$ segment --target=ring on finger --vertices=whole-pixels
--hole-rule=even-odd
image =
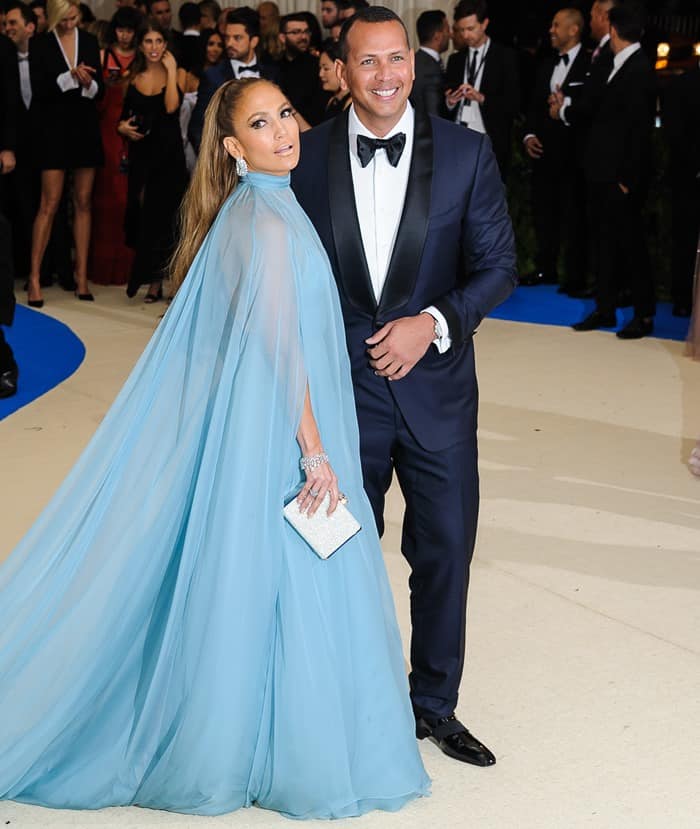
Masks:
[[[321,490],[317,489],[312,489],[308,492],[312,498],[317,498]]]

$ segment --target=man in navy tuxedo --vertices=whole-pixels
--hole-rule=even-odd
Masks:
[[[351,109],[302,136],[301,163],[292,175],[292,186],[323,241],[337,281],[345,323],[360,430],[364,481],[380,534],[383,530],[384,499],[395,470],[406,502],[401,550],[410,564],[412,630],[410,687],[419,738],[430,737],[448,755],[483,767],[495,763],[494,755],[454,717],[464,658],[467,589],[478,514],[477,426],[477,390],[472,337],[483,317],[510,294],[516,284],[514,240],[500,176],[488,137],[433,117],[416,118],[408,100],[414,76],[414,62],[405,27],[393,11],[379,6],[362,9],[344,24],[340,40],[342,80],[353,94]]]
[[[227,12],[224,38],[227,57],[217,65],[205,70],[201,80],[195,107],[192,114],[188,130],[188,136],[194,148],[198,153],[201,140],[206,108],[217,89],[227,81],[240,78],[265,78],[279,84],[279,71],[275,65],[258,60],[256,56],[260,38],[259,18],[255,11],[246,6]]]

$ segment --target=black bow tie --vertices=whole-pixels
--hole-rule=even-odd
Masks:
[[[385,149],[389,163],[394,167],[397,166],[405,146],[406,138],[405,133],[398,133],[387,139],[372,138],[368,136],[362,135],[357,135],[357,150],[360,162],[363,168],[366,167],[373,158],[378,149]]]
[[[18,56],[18,62],[24,62],[29,60],[29,59],[28,55],[24,56]]]
[[[566,65],[570,64],[569,63],[570,58],[568,53],[563,53],[565,54],[560,54],[558,57],[557,64],[561,62],[563,62],[565,66]]]
[[[259,65],[257,63],[238,67],[238,75],[246,71],[251,72],[259,72]]]

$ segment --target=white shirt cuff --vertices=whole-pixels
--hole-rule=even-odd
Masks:
[[[566,111],[567,107],[571,104],[571,97],[566,97],[559,111],[559,118],[565,125],[570,126],[569,122],[566,119]]]
[[[421,311],[421,313],[426,313],[432,316],[436,322],[439,335],[432,341],[439,353],[443,355],[451,346],[451,338],[449,334],[449,327],[447,321],[442,313],[435,306],[429,306]]]
[[[79,84],[75,77],[72,75],[70,70],[69,70],[57,76],[56,81],[62,92],[66,92],[78,88]]]
[[[536,137],[534,133],[529,133],[523,137],[523,143],[526,143],[528,139],[532,137]]]
[[[92,99],[98,94],[99,88],[97,82],[93,79],[88,87],[83,87],[81,91],[81,95],[87,98]]]

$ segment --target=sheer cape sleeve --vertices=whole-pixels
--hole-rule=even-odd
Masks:
[[[307,382],[302,354],[295,273],[285,224],[261,195],[241,186],[223,206],[169,310],[86,450],[38,520],[0,570],[0,712],[13,711],[13,717],[0,716],[0,797],[27,790],[31,760],[41,755],[43,767],[51,766],[53,742],[85,721],[95,700],[114,708],[115,750],[153,758],[159,747],[148,744],[154,734],[165,734],[178,713],[171,707],[186,696],[191,676],[177,673],[177,652],[200,653],[211,626],[227,627],[214,605],[206,617],[189,609],[190,593],[214,595],[218,579],[231,579],[227,608],[274,601],[282,544],[284,499],[300,484],[298,430]],[[237,595],[236,584],[246,585],[244,567],[255,567],[260,596]],[[269,616],[245,618],[252,642],[264,640]],[[165,701],[152,688],[182,686]],[[253,666],[254,660],[232,647],[230,658]],[[264,684],[260,677],[242,676],[251,687]],[[125,735],[116,725],[125,719],[133,724]],[[230,575],[234,557],[241,577]],[[130,699],[131,711],[116,710]],[[145,771],[134,764],[135,779]]]

